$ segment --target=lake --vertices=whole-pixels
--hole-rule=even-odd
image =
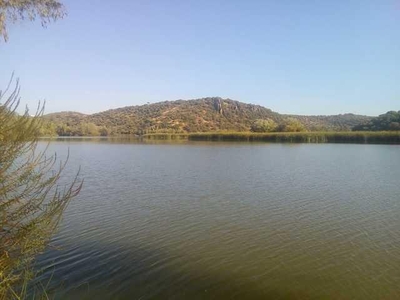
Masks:
[[[127,142],[103,139],[83,140],[65,139],[51,143],[50,149],[63,157],[70,151],[70,160],[65,174],[67,180],[81,165],[81,174],[85,181],[82,192],[68,207],[59,231],[54,238],[51,247],[38,259],[37,268],[42,270],[41,280],[47,284],[51,295],[61,299],[400,299],[400,146],[388,145],[227,143],[187,142],[176,144]]]

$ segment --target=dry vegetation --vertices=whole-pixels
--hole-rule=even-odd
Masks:
[[[49,114],[44,117],[48,122],[43,131],[43,135],[75,136],[98,135],[102,136],[128,134],[139,135],[159,133],[178,134],[187,133],[227,131],[242,132],[270,132],[323,131],[348,131],[357,125],[367,123],[373,118],[369,117],[350,114],[331,116],[308,116],[282,115],[264,107],[232,100],[215,97],[192,100],[186,100],[168,101],[138,106],[132,106],[110,110],[90,115],[86,115],[74,112],[65,112]]]

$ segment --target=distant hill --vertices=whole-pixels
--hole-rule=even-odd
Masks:
[[[400,111],[396,112],[397,111],[390,111],[386,113],[378,116],[379,117],[373,118],[371,119],[366,122],[363,122],[353,127],[353,130],[364,131],[385,131],[389,130],[394,131],[400,131]]]
[[[82,113],[69,111],[52,113],[45,115],[45,118],[56,123],[65,123],[78,124],[85,119],[88,115]]]
[[[313,131],[348,131],[361,124],[367,124],[372,121],[372,117],[350,114],[327,116],[304,116],[280,114],[262,106],[216,97],[210,97],[201,99],[168,101],[137,106],[129,106],[88,115],[75,112],[64,112],[48,114],[44,116],[47,123],[47,131],[54,131],[59,135],[106,135],[129,134],[166,133],[186,133],[201,132],[234,131],[242,132],[249,131],[302,131],[306,130]]]

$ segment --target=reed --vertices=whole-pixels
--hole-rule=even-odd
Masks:
[[[208,141],[241,141],[252,142],[257,141],[264,142],[287,143],[346,143],[369,144],[400,144],[400,131],[357,131],[348,131],[344,132],[278,132],[264,133],[242,132],[209,132],[199,133],[177,134],[150,134],[142,136],[147,139],[160,140],[175,140]]]

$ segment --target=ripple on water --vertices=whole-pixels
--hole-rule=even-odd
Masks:
[[[53,244],[61,250],[50,249],[39,258],[37,267],[43,270],[40,279],[47,280],[52,277],[50,284],[57,298],[120,299],[205,299],[235,298],[240,299],[395,299],[400,298],[400,207],[398,203],[400,166],[400,152],[398,147],[365,145],[302,145],[292,146],[260,144],[201,144],[171,145],[99,144],[86,142],[84,152],[79,143],[69,145],[71,154],[70,167],[80,164],[85,175],[85,186],[80,195],[68,208],[60,232],[53,238]],[[51,146],[61,154],[66,151],[66,144],[56,143]]]

